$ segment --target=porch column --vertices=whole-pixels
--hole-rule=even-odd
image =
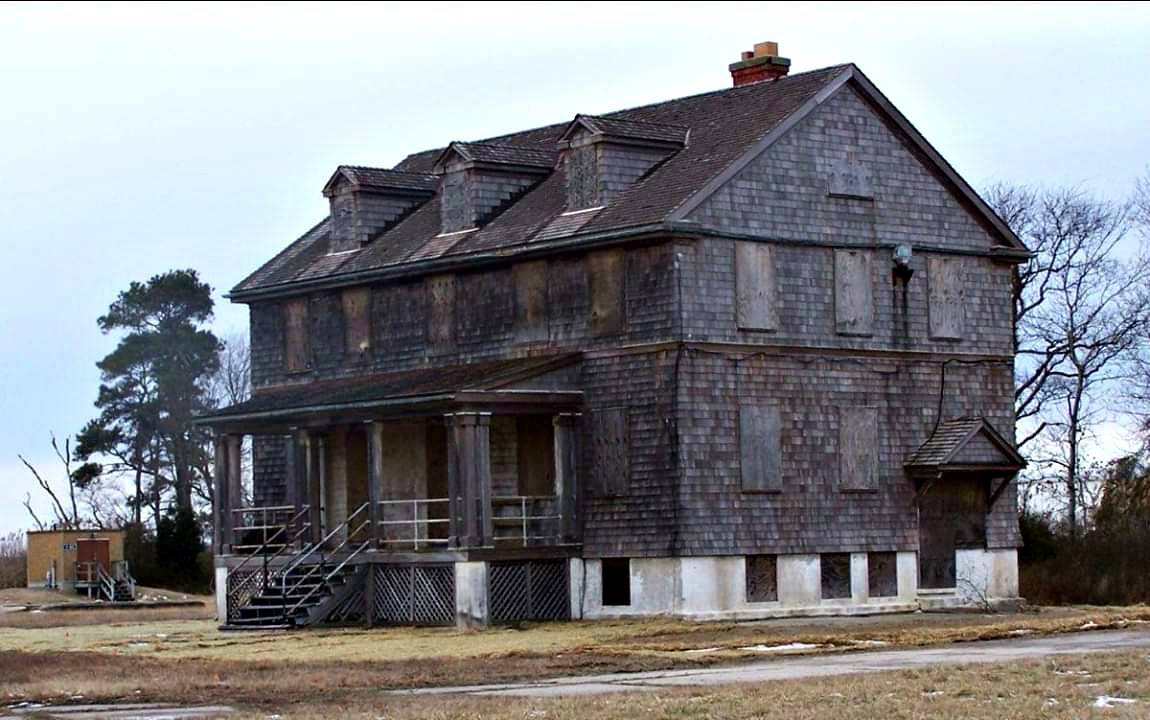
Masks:
[[[451,532],[455,547],[482,547],[492,539],[490,444],[490,413],[456,413],[447,415],[448,475],[451,515]]]
[[[287,503],[294,508],[293,515],[298,513],[307,505],[309,510],[306,521],[311,524],[307,538],[313,541],[319,538],[315,534],[319,526],[313,522],[315,509],[310,492],[312,468],[309,432],[301,429],[293,429],[288,438],[286,462]]]
[[[214,499],[213,510],[214,529],[213,538],[213,550],[216,555],[226,554],[232,542],[231,531],[231,519],[232,513],[229,504],[229,491],[226,435],[217,433],[214,438],[214,482],[213,495]]]
[[[366,426],[368,457],[368,511],[370,531],[369,535],[374,546],[378,545],[380,531],[379,527],[382,491],[383,461],[383,423],[376,421],[369,421]]]
[[[578,542],[578,482],[577,477],[578,437],[580,414],[565,413],[553,417],[554,435],[555,489],[557,508],[560,516],[558,532],[562,543]]]
[[[234,523],[234,511],[243,507],[242,446],[244,436],[240,434],[229,434],[225,436],[227,458],[228,478],[227,493],[226,491],[228,516],[226,520],[226,526],[230,530]]]

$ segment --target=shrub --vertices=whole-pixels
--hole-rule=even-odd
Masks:
[[[27,553],[24,541],[24,536],[20,533],[14,532],[6,536],[0,536],[0,588],[25,587],[27,582],[26,574],[27,564]]]

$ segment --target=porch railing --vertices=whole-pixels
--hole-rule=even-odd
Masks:
[[[308,506],[281,505],[275,506],[240,508],[233,510],[232,539],[231,549],[234,554],[254,554],[274,548],[290,538],[293,542],[299,540],[300,536],[293,534],[289,535],[292,525],[305,519]]]
[[[378,544],[384,549],[395,549],[407,546],[414,550],[445,548],[449,545],[451,520],[449,516],[450,499],[446,498],[425,498],[421,499],[387,500],[379,502],[379,519],[376,533]]]
[[[277,560],[306,539],[311,532],[311,524],[306,519],[309,515],[310,507],[305,505],[297,510],[294,506],[290,506],[294,514],[265,537],[264,541],[253,549],[244,545],[238,546],[248,551],[242,561],[228,570],[226,591],[227,595],[228,619],[232,619],[233,613],[261,591],[265,592],[282,571],[276,564]],[[245,508],[236,510],[237,514],[248,513],[255,517],[262,508]],[[282,506],[266,508],[270,512],[283,511]],[[238,548],[233,544],[233,553]]]
[[[494,540],[498,543],[513,544],[524,546],[554,544],[562,540],[561,524],[562,516],[556,496],[506,496],[492,498],[492,519],[494,534]]]

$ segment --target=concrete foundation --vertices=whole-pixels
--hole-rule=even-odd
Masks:
[[[488,586],[488,563],[481,561],[455,562],[456,619],[456,624],[459,629],[464,630],[485,628],[489,621]]]
[[[821,562],[818,554],[779,555],[777,559],[777,601],[767,602],[747,602],[745,558],[740,556],[676,558],[634,558],[630,560],[631,603],[626,606],[606,606],[602,605],[601,562],[595,559],[570,561],[571,618],[611,618],[660,614],[700,620],[721,619],[752,619],[799,616],[870,614],[948,607],[980,607],[985,596],[997,605],[1004,601],[1017,601],[1017,563],[1015,550],[960,550],[957,559],[960,589],[919,593],[916,552],[897,552],[897,597],[869,597],[868,553],[851,553],[851,598],[825,599],[821,597]]]
[[[227,588],[228,568],[225,566],[218,566],[214,568],[215,586],[215,595],[217,619],[219,623],[226,624],[228,619],[227,614]]]

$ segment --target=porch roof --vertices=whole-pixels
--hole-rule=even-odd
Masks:
[[[989,421],[981,417],[962,417],[941,422],[924,444],[905,461],[904,466],[910,472],[935,472],[945,470],[977,470],[1016,471],[1026,467],[1026,462],[1009,441],[1000,434]]]
[[[574,366],[580,359],[579,353],[494,361],[325,380],[315,380],[257,390],[250,399],[201,417],[196,422],[225,430],[254,431],[329,422],[338,417],[356,419],[395,415],[433,414],[454,409],[517,409],[522,413],[534,408],[540,411],[577,408],[582,402],[582,394],[568,376],[558,371]],[[548,382],[527,382],[554,373]]]

